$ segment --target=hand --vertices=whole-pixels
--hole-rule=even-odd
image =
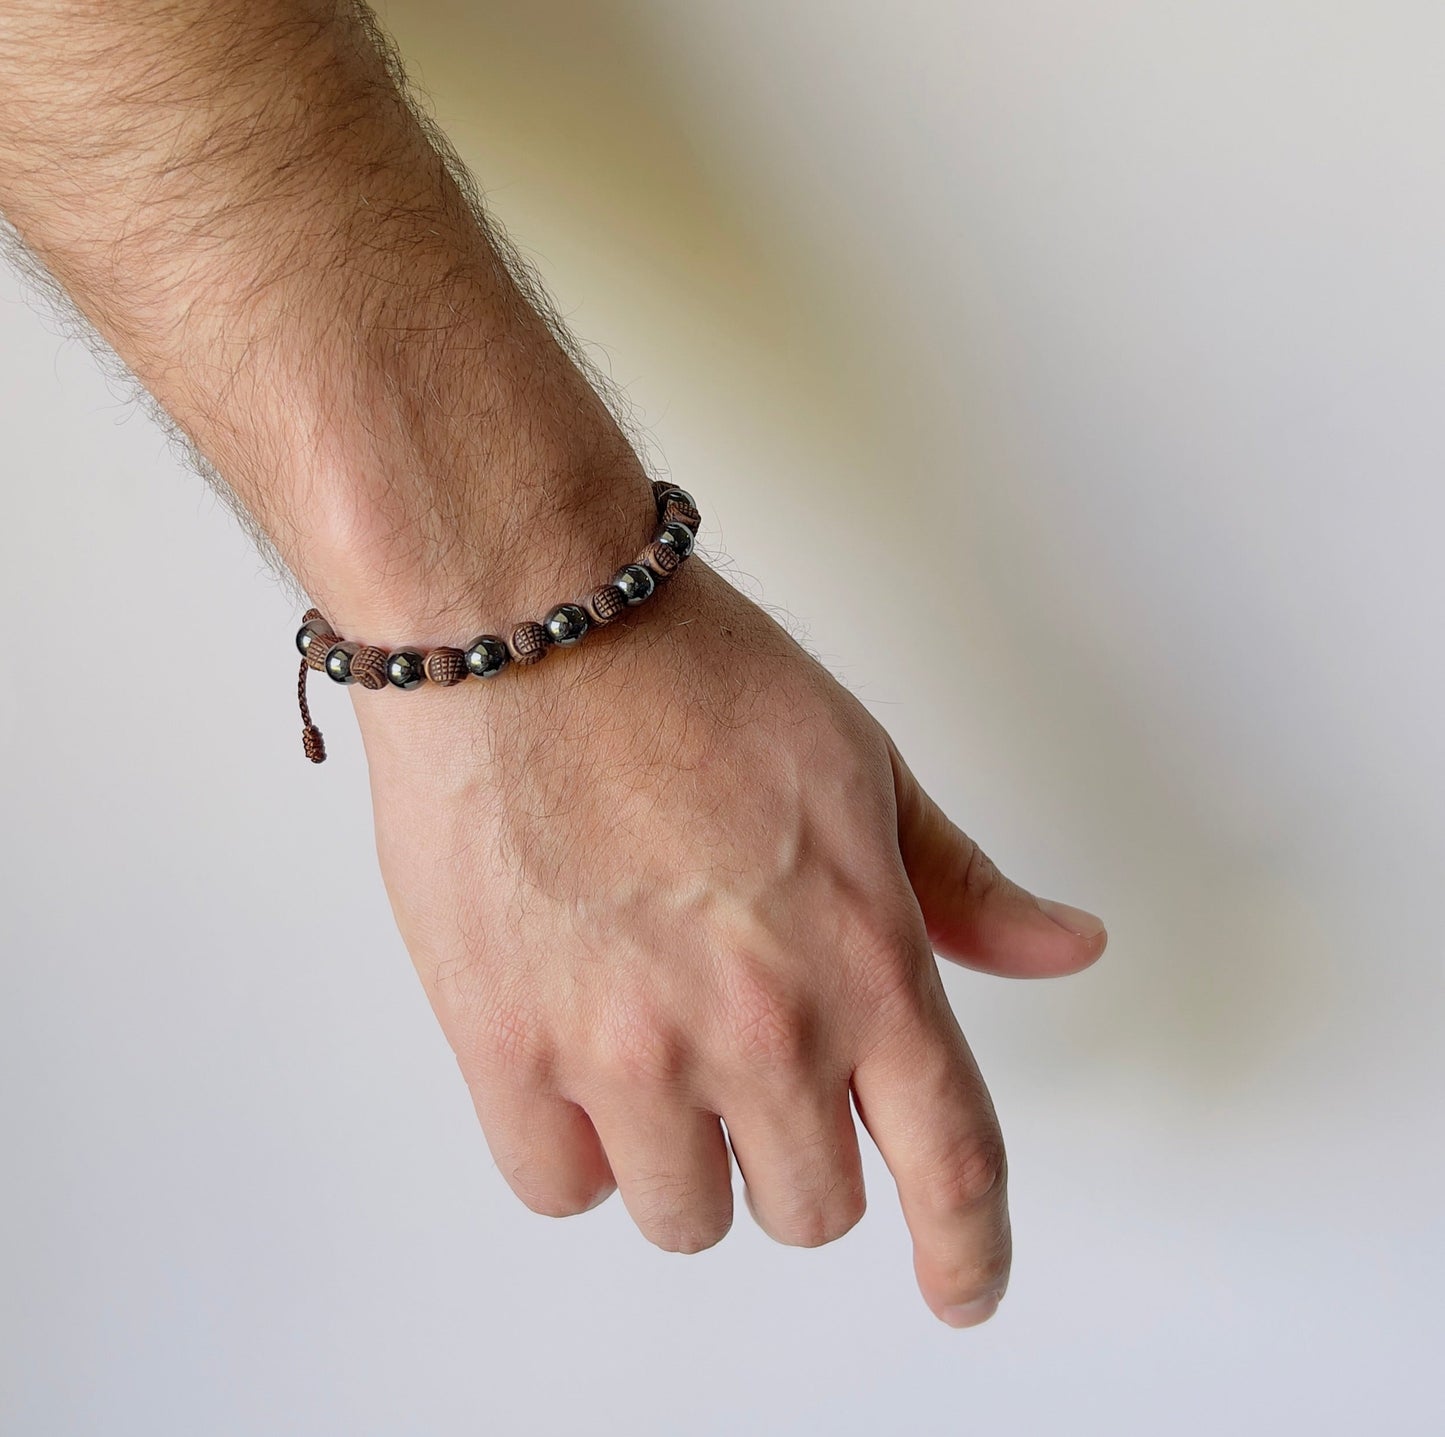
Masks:
[[[1010,881],[930,802],[867,710],[771,620],[696,557],[642,610],[531,670],[450,690],[354,695],[370,767],[380,863],[399,926],[465,1078],[498,1168],[530,1209],[559,1217],[588,1210],[617,1189],[642,1233],[666,1249],[694,1253],[720,1240],[732,1221],[729,1140],[757,1222],[779,1242],[812,1246],[842,1236],[864,1212],[863,1180],[849,1093],[897,1182],[924,1300],[943,1321],[967,1327],[990,1317],[1009,1280],[1010,1244],[1002,1137],[985,1087],[946,999],[931,949],[985,971],[1026,977],[1072,973],[1097,959],[1107,940],[1098,919],[1058,905],[1044,906]]]
[[[996,972],[1044,975],[1082,968],[1104,947],[1098,920],[1038,903],[1008,882],[930,803],[868,713],[762,613],[694,558],[642,612],[530,671],[451,690],[355,695],[370,763],[381,864],[401,930],[464,1072],[500,1169],[527,1203],[545,1213],[579,1212],[617,1187],[642,1230],[662,1246],[694,1251],[720,1238],[732,1215],[727,1131],[760,1224],[783,1242],[822,1243],[855,1223],[864,1204],[849,1090],[897,1180],[927,1301],[962,1326],[988,1316],[1008,1277],[1003,1150],[989,1100],[943,994],[930,948]],[[266,0],[109,1],[103,6],[24,4],[0,34],[0,208],[179,427],[308,596],[345,632],[376,644],[449,642],[456,622],[505,598],[524,613],[635,540],[652,503],[644,469],[528,273],[458,179],[462,167],[416,113],[365,7]]]

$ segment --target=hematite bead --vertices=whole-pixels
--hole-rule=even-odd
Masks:
[[[650,570],[641,563],[633,563],[625,566],[613,576],[612,583],[621,593],[627,605],[635,606],[643,602],[652,595],[656,587],[656,580]]]
[[[330,635],[329,626],[324,620],[311,620],[300,628],[296,635],[296,644],[298,651],[303,657],[307,655],[313,640],[319,638],[327,638],[334,639],[335,635]]]
[[[613,621],[623,613],[627,606],[626,598],[619,587],[614,583],[608,583],[597,588],[590,597],[589,604],[596,621],[600,625],[605,625]]]
[[[468,670],[477,677],[486,678],[498,674],[510,662],[511,654],[504,639],[494,635],[483,635],[473,640],[465,653],[464,658]]]
[[[415,651],[401,650],[391,653],[386,665],[386,679],[395,687],[408,691],[420,687],[425,677],[423,656]]]
[[[684,559],[692,553],[695,546],[695,538],[691,529],[682,523],[668,522],[662,525],[655,537],[654,542],[675,549],[680,559]]]
[[[372,645],[362,645],[352,656],[349,667],[352,680],[359,683],[366,689],[374,691],[386,687],[388,655],[386,650]]]
[[[427,679],[440,686],[452,686],[465,680],[469,672],[464,653],[458,649],[447,647],[440,647],[430,651],[426,656],[424,669]]]
[[[534,621],[525,621],[513,630],[511,641],[511,648],[517,662],[526,665],[532,664],[544,659],[550,646],[550,637],[546,629],[540,624]]]
[[[356,681],[351,672],[351,660],[361,646],[351,641],[340,641],[330,646],[325,657],[324,666],[326,674],[334,681],[341,684],[350,684]]]
[[[543,625],[551,642],[560,646],[571,646],[580,642],[591,626],[585,610],[579,605],[572,603],[564,603],[557,606],[546,616]]]

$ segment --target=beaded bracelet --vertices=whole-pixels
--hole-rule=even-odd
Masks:
[[[639,554],[581,602],[563,602],[552,609],[541,622],[526,621],[514,626],[509,640],[495,634],[481,634],[464,649],[438,646],[425,653],[409,647],[390,651],[340,638],[317,608],[308,609],[295,639],[301,658],[297,689],[305,756],[315,764],[326,760],[322,734],[312,721],[307,698],[307,674],[314,669],[342,685],[357,683],[374,691],[390,686],[410,692],[428,681],[447,688],[472,677],[491,679],[513,664],[527,666],[540,661],[555,647],[574,647],[594,627],[605,626],[653,595],[659,582],[672,575],[693,552],[701,515],[688,492],[661,481],[652,481],[659,523],[653,538]]]

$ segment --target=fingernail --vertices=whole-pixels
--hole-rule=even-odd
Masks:
[[[998,1294],[989,1294],[966,1303],[944,1308],[940,1314],[942,1320],[950,1326],[959,1329],[971,1327],[987,1321],[996,1311],[999,1305],[1000,1298]]]
[[[1037,899],[1038,906],[1050,919],[1070,933],[1086,939],[1096,939],[1105,932],[1105,924],[1100,918],[1084,910],[1049,899]]]

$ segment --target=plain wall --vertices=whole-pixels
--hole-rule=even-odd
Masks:
[[[500,217],[629,397],[669,473],[703,500],[705,551],[794,627],[890,728],[919,776],[1015,877],[1109,919],[1107,958],[1080,979],[1036,987],[951,971],[948,985],[992,1087],[1010,1145],[1017,1258],[1012,1290],[993,1324],[955,1334],[922,1308],[890,1182],[870,1152],[870,1216],[845,1240],[816,1252],[774,1247],[746,1221],[707,1255],[682,1259],[647,1247],[617,1203],[560,1224],[527,1214],[496,1172],[393,926],[376,875],[362,757],[345,699],[317,691],[333,762],[305,765],[294,719],[294,610],[218,503],[9,276],[0,280],[0,417],[5,469],[0,584],[7,640],[0,718],[0,1431],[8,1434],[711,1434],[1439,1432],[1442,1262],[1442,529],[1445,525],[1445,8],[1429,3],[819,0],[534,0],[506,5],[394,0],[385,13]]]

